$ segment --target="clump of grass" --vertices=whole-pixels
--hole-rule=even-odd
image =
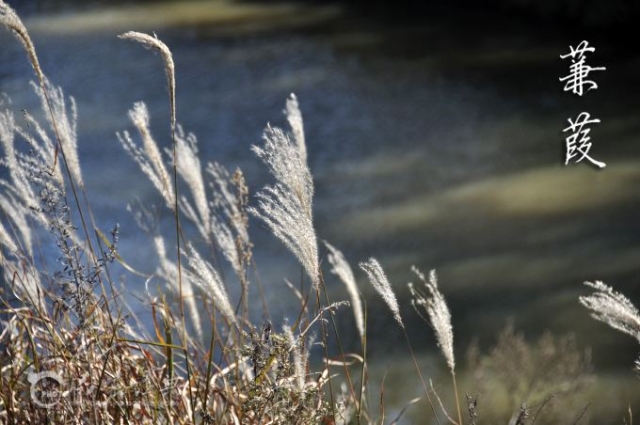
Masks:
[[[65,109],[61,90],[49,88],[26,30],[12,10],[1,1],[2,22],[20,35],[44,88],[35,90],[51,113],[47,129],[27,115],[28,129],[18,126],[9,109],[1,114],[0,132],[10,179],[1,182],[3,211],[12,213],[0,228],[5,278],[23,305],[15,308],[2,298],[9,320],[1,333],[3,366],[0,417],[9,422],[34,421],[113,423],[203,422],[210,423],[309,423],[347,420],[342,416],[356,400],[351,393],[331,393],[331,404],[326,400],[325,387],[330,382],[329,357],[320,373],[309,370],[308,358],[314,345],[308,337],[313,326],[322,325],[323,346],[328,346],[324,316],[341,304],[317,304],[316,315],[278,332],[266,328],[258,338],[248,318],[248,296],[252,247],[248,232],[248,190],[241,171],[230,174],[218,163],[200,164],[195,137],[184,133],[176,123],[174,69],[169,48],[156,38],[133,31],[122,35],[161,52],[168,78],[173,148],[167,161],[173,168],[173,177],[149,129],[149,117],[144,103],[137,103],[129,114],[143,140],[140,148],[126,131],[118,137],[162,196],[166,207],[175,213],[177,255],[175,261],[167,257],[167,241],[159,235],[153,239],[161,264],[153,278],[164,280],[178,292],[180,307],[176,313],[162,291],[146,300],[154,323],[150,333],[138,322],[124,299],[95,285],[105,280],[113,287],[108,268],[116,260],[127,266],[117,252],[117,227],[109,241],[96,229],[106,247],[94,263],[84,261],[89,244],[76,233],[67,196],[79,201],[75,191],[69,195],[65,188],[74,181],[83,184],[77,159],[61,171],[56,157],[63,154],[78,159],[75,138],[75,107]],[[306,164],[302,118],[294,96],[286,104],[296,143],[286,150],[288,136],[279,129],[266,128],[266,147],[254,149],[273,170],[279,184],[265,189],[264,202],[273,201],[277,211],[265,209],[257,216],[275,223],[293,213],[294,220],[288,223],[294,253],[303,261],[316,290],[321,282],[311,207],[314,186]],[[242,287],[243,310],[234,309],[226,291],[226,284],[209,259],[184,237],[179,212],[198,229],[211,250],[219,250],[232,266]],[[51,274],[33,258],[33,224],[38,224],[50,232],[60,252],[61,268]],[[200,338],[187,335],[182,304],[188,294],[193,324]],[[206,350],[199,317],[209,315],[213,327]],[[53,404],[40,399],[45,387],[61,392]],[[289,175],[291,154],[298,158],[296,173]],[[186,183],[188,197],[179,192],[178,177]],[[189,258],[183,285],[182,256]],[[296,214],[302,214],[307,226],[298,225]],[[26,152],[16,141],[16,136],[26,141]],[[58,143],[52,143],[47,130],[52,130]]]
[[[574,335],[570,335],[557,337],[546,331],[535,343],[528,342],[522,333],[517,333],[510,322],[499,334],[495,345],[486,353],[482,353],[477,344],[472,344],[467,353],[467,374],[472,388],[481,395],[479,402],[482,418],[491,422],[521,421],[525,419],[522,407],[524,401],[528,407],[527,417],[540,423],[573,423],[581,410],[588,406],[591,387],[595,380],[592,370],[591,355],[590,350],[579,348]],[[581,420],[588,422],[588,411]]]

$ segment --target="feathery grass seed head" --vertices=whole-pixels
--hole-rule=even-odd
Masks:
[[[13,32],[16,37],[25,49],[32,66],[37,74],[38,79],[42,84],[44,81],[44,75],[40,66],[33,43],[26,28],[14,10],[2,0],[0,0],[0,23]]]
[[[57,87],[50,83],[48,79],[44,78],[42,86],[33,84],[34,90],[40,99],[43,111],[50,108],[50,114],[45,115],[51,127],[56,129],[56,136],[57,136],[72,178],[82,187],[84,184],[81,171],[78,152],[77,135],[77,110],[75,101],[73,97],[69,97],[69,111],[67,111],[67,104],[61,87]]]
[[[161,41],[156,36],[152,36],[141,32],[129,31],[118,36],[119,38],[132,40],[141,43],[144,47],[153,49],[159,52],[163,60],[165,71],[167,76],[171,113],[171,127],[173,131],[176,127],[176,117],[175,94],[175,68],[174,63],[170,49]]]
[[[365,336],[364,325],[364,317],[362,304],[354,275],[350,266],[341,251],[325,241],[323,242],[329,251],[328,260],[332,267],[331,272],[338,276],[347,289],[351,300],[351,304],[355,318],[357,329],[362,340]]]
[[[308,216],[312,218],[312,200],[314,192],[313,180],[309,169],[298,146],[292,142],[287,134],[279,128],[275,128],[268,125],[265,130],[263,136],[264,144],[263,148],[253,144],[252,150],[268,167],[272,175],[291,192],[298,198],[300,205]]]
[[[132,122],[139,132],[142,142],[142,147],[138,146],[127,131],[116,134],[125,151],[131,156],[156,189],[161,194],[168,208],[174,209],[175,204],[175,195],[173,188],[172,180],[163,161],[161,152],[156,142],[152,136],[149,126],[149,115],[146,105],[142,102],[136,102],[133,107],[129,112],[129,116]]]
[[[294,141],[298,148],[302,160],[306,163],[307,161],[307,153],[302,116],[299,107],[298,101],[296,95],[292,93],[286,102],[285,114],[291,128],[291,132]]]
[[[311,218],[302,209],[297,197],[283,185],[277,184],[263,188],[256,196],[258,200],[258,208],[248,208],[249,212],[265,222],[275,236],[284,243],[300,262],[316,287],[319,283],[319,270],[316,237]]]
[[[362,270],[367,274],[370,281],[373,286],[391,310],[395,319],[403,329],[404,327],[399,310],[399,306],[396,297],[386,276],[381,266],[377,260],[371,257],[367,262],[361,262],[359,265]]]
[[[315,230],[313,225],[312,202],[314,190],[312,176],[299,146],[291,142],[288,136],[280,129],[267,126],[264,133],[264,146],[260,147],[253,145],[252,149],[261,160],[265,163],[276,180],[276,184],[263,188],[257,195],[259,200],[257,208],[250,208],[249,212],[265,222],[275,236],[282,241],[299,260],[315,286],[319,286],[319,267],[317,241]]]
[[[596,290],[592,295],[579,297],[579,302],[588,309],[589,309],[593,318],[633,337],[640,343],[640,314],[637,308],[632,304],[630,300],[620,293],[613,291],[613,289],[600,281],[594,282],[584,282],[585,285]]]
[[[176,154],[175,163],[178,174],[187,184],[195,204],[195,212],[186,199],[182,199],[182,205],[188,205],[191,211],[191,215],[190,219],[194,222],[205,239],[210,240],[210,234],[209,219],[211,214],[205,190],[205,185],[200,160],[198,155],[197,138],[191,133],[185,134],[181,126],[178,126],[176,133]],[[167,149],[166,153],[171,157],[171,152]]]
[[[428,282],[424,276],[416,267],[412,267],[412,270],[424,284],[429,294],[426,295],[416,288],[410,282],[409,287],[412,297],[412,304],[415,310],[424,318],[417,307],[422,307],[428,315],[430,323],[435,333],[437,342],[441,350],[451,372],[454,373],[455,368],[455,364],[453,348],[453,332],[451,322],[451,316],[443,295],[439,290],[435,270],[431,270]]]
[[[217,271],[213,267],[212,265],[205,261],[193,247],[192,245],[188,245],[188,252],[190,269],[187,274],[191,281],[207,293],[211,298],[215,304],[215,306],[230,324],[237,324],[236,319],[223,282]]]

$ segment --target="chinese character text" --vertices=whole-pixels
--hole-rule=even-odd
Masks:
[[[572,64],[570,67],[570,74],[564,77],[559,78],[560,82],[565,82],[564,91],[569,91],[582,97],[583,91],[583,87],[586,86],[588,91],[598,87],[594,81],[586,79],[591,71],[604,71],[607,67],[591,67],[585,63],[585,52],[595,52],[595,47],[590,47],[588,41],[584,40],[576,47],[570,46],[570,53],[563,55],[559,55],[562,60],[571,57]]]
[[[584,128],[590,124],[600,123],[600,119],[591,119],[590,114],[582,111],[574,121],[570,117],[568,120],[569,126],[562,130],[565,132],[570,131],[572,134],[566,138],[566,147],[565,166],[574,158],[576,163],[586,159],[599,168],[604,168],[607,164],[596,160],[589,156],[589,151],[592,145],[590,142],[590,128]]]

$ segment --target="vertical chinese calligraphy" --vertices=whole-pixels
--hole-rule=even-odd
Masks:
[[[569,91],[580,96],[583,96],[583,87],[587,85],[587,91],[598,88],[597,84],[594,81],[586,79],[591,71],[602,71],[606,70],[606,67],[591,67],[585,63],[585,52],[595,52],[595,47],[590,47],[588,41],[584,40],[575,48],[570,45],[570,52],[565,55],[560,55],[561,59],[571,58],[570,74],[564,77],[559,78],[560,82],[567,81],[564,87],[564,91]]]
[[[587,78],[592,71],[604,71],[607,67],[592,67],[586,64],[585,55],[588,52],[594,52],[596,48],[589,46],[588,41],[584,40],[575,47],[569,45],[570,53],[563,55],[559,55],[561,59],[571,58],[570,74],[564,77],[559,78],[559,81],[566,82],[563,91],[569,91],[581,97],[585,92],[584,87],[588,91],[599,88],[597,83]],[[568,118],[569,126],[562,130],[565,132],[570,131],[572,134],[565,138],[566,149],[565,166],[573,159],[577,164],[586,158],[592,164],[599,168],[603,168],[607,165],[604,162],[598,161],[589,156],[589,151],[592,146],[589,135],[590,129],[586,125],[600,123],[600,120],[596,118],[592,119],[590,114],[586,112],[582,112],[573,120]]]

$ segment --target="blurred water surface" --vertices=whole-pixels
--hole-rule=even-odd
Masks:
[[[568,30],[541,31],[534,25],[473,11],[441,14],[414,24],[379,23],[349,15],[336,6],[271,5],[194,0],[190,1],[132,3],[83,9],[66,5],[46,14],[34,7],[25,19],[47,76],[78,102],[81,161],[87,192],[102,230],[121,222],[121,254],[133,267],[151,274],[156,264],[149,236],[139,231],[125,207],[133,199],[162,206],[160,199],[118,143],[114,132],[132,128],[126,113],[135,101],[144,100],[150,108],[153,132],[162,146],[170,146],[164,71],[157,56],[115,36],[124,30],[154,31],[172,49],[176,66],[178,122],[198,136],[201,158],[244,169],[252,193],[272,180],[251,151],[267,122],[284,127],[283,107],[289,93],[297,93],[305,122],[310,164],[316,183],[315,216],[318,235],[341,249],[353,265],[375,255],[385,268],[398,294],[412,339],[420,352],[432,352],[435,346],[431,332],[410,309],[405,282],[412,280],[409,266],[438,270],[441,288],[450,304],[460,356],[474,334],[486,345],[510,317],[533,337],[546,329],[576,333],[580,343],[594,345],[597,367],[631,367],[637,350],[632,341],[591,320],[577,302],[583,280],[604,280],[640,304],[640,190],[638,57],[598,34],[588,41],[598,49],[589,58],[593,66],[607,66],[607,71],[594,76],[600,87],[581,98],[563,92],[559,79],[569,71],[559,56],[588,35]],[[273,319],[294,316],[296,302],[282,280],[300,281],[300,268],[290,254],[255,221],[252,226],[257,261]],[[38,101],[27,83],[34,77],[21,47],[4,30],[0,35],[0,90],[11,96],[15,110],[38,110]],[[402,336],[360,272],[356,274],[369,307],[369,335],[372,359],[403,351]],[[608,164],[600,171],[584,163],[564,166],[564,129],[569,118],[584,110],[603,121],[592,130],[592,156]],[[143,281],[120,270],[126,289],[142,293]],[[334,299],[345,298],[347,293],[327,274]],[[340,314],[345,333],[354,332],[349,310]],[[170,213],[161,214],[161,228],[171,229]],[[263,312],[256,306],[255,318],[259,323]]]

